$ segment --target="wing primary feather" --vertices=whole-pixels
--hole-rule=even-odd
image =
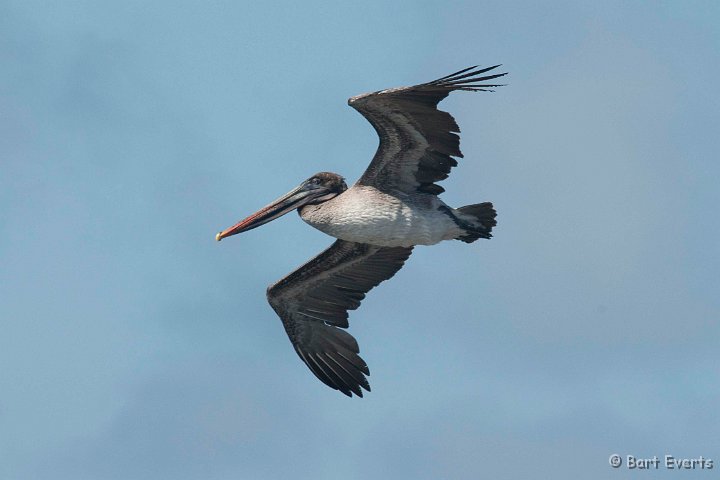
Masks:
[[[322,351],[328,356],[334,359],[336,362],[346,366],[346,371],[353,372],[353,376],[359,379],[359,383],[364,377],[360,374],[370,375],[367,365],[361,357],[357,354],[352,352],[340,344],[334,344],[329,341],[323,345]]]
[[[302,360],[315,376],[325,384],[333,389],[338,390],[332,381],[322,370],[318,368],[314,362],[309,361],[305,354],[298,347],[294,348]]]
[[[370,387],[369,383],[365,377],[360,371],[355,368],[353,364],[347,361],[343,356],[336,352],[335,355],[326,353],[326,356],[331,359],[334,363],[338,364],[340,368],[353,378],[356,383],[364,388],[368,391],[370,391]]]
[[[471,77],[462,79],[454,80],[450,82],[444,84],[451,85],[458,85],[468,83],[478,82],[482,82],[507,75],[507,72],[504,73],[496,74],[483,77]]]
[[[339,381],[340,385],[351,391],[360,397],[363,396],[359,385],[352,376],[343,369],[335,362],[328,361],[329,357],[320,353],[316,354],[317,359],[331,371]]]
[[[437,80],[431,83],[440,83],[444,84],[449,83],[454,83],[458,80],[463,79],[469,77],[475,77],[489,71],[501,66],[500,64],[494,66],[485,68],[467,73],[463,75],[454,75]]]
[[[350,358],[342,353],[341,351],[336,352],[336,353],[350,363],[356,368],[366,375],[370,375],[369,369],[367,365],[361,357],[356,354],[350,356]]]
[[[351,391],[348,385],[346,385],[342,378],[335,373],[330,366],[325,363],[322,358],[319,358],[317,354],[309,356],[309,360],[313,362],[331,381],[335,389],[339,390],[346,395],[350,397],[352,396]]]
[[[461,85],[454,88],[460,90],[479,89],[483,89],[500,87],[507,86],[507,84],[470,84],[466,85]]]
[[[469,87],[463,86],[465,87],[456,87],[455,90],[465,91],[476,92],[494,92],[497,91],[491,88],[481,88],[481,86],[476,86]],[[504,85],[496,85],[499,86],[506,86]],[[495,86],[491,86],[489,87],[493,87]]]
[[[478,65],[468,67],[459,71],[445,76],[432,81],[427,83],[433,84],[432,83],[440,82],[449,78],[454,77],[457,75],[459,75],[474,69],[478,67]],[[495,68],[496,67],[490,67],[489,69]],[[487,71],[488,69],[487,69],[483,71]]]
[[[452,75],[449,75],[425,84],[425,85],[442,84],[450,83],[455,81],[461,79],[469,77],[475,77],[489,71],[501,66],[501,64],[500,64],[485,68],[478,70],[474,70],[478,66],[465,69]]]

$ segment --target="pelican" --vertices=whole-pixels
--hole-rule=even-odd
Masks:
[[[463,157],[459,147],[459,126],[450,114],[437,108],[438,103],[454,91],[488,91],[501,85],[484,83],[507,73],[486,74],[501,65],[486,68],[470,67],[430,82],[412,86],[388,89],[349,98],[348,103],[370,122],[379,136],[379,146],[368,168],[354,185],[348,189],[343,177],[335,173],[321,172],[310,177],[293,190],[229,228],[216,234],[216,241],[256,228],[295,210],[307,224],[337,239],[329,248],[267,289],[268,301],[283,323],[286,332],[297,354],[317,378],[328,386],[348,396],[363,396],[363,390],[370,391],[368,366],[361,357],[357,340],[343,329],[349,328],[347,311],[357,309],[369,290],[393,276],[409,257],[415,245],[432,245],[444,240],[459,240],[470,244],[480,238],[490,239],[496,213],[490,201],[456,208],[446,205],[438,196],[444,189],[435,183],[446,178],[457,162],[453,157]]]

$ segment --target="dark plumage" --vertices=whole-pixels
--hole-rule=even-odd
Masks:
[[[457,162],[452,156],[463,158],[459,145],[459,127],[453,117],[448,113],[437,109],[437,104],[455,90],[474,91],[488,91],[499,84],[479,84],[506,75],[505,73],[482,76],[481,75],[500,66],[496,65],[485,69],[468,68],[434,81],[414,86],[383,90],[350,98],[347,103],[368,119],[380,136],[380,145],[371,163],[357,183],[367,185],[372,185],[382,190],[398,189],[405,191],[411,189],[436,195],[445,192],[443,188],[435,183],[448,177],[452,167],[457,166]]]
[[[350,98],[348,103],[368,119],[379,135],[380,143],[374,158],[358,182],[349,189],[340,175],[328,172],[318,173],[284,196],[216,236],[217,240],[255,228],[296,209],[304,221],[338,239],[331,247],[267,289],[268,301],[281,319],[296,352],[317,378],[327,385],[349,396],[363,396],[362,388],[370,392],[368,364],[359,356],[359,345],[344,329],[348,328],[348,311],[357,309],[369,290],[393,276],[409,257],[415,244],[431,245],[443,240],[455,239],[470,243],[480,238],[490,238],[496,214],[491,203],[485,202],[454,209],[448,206],[436,196],[445,190],[436,183],[446,178],[457,163],[454,157],[462,157],[459,145],[459,127],[450,114],[437,109],[438,103],[453,91],[485,91],[500,85],[483,83],[506,74],[482,75],[498,67],[481,68],[471,67],[431,82],[413,86],[383,90]]]

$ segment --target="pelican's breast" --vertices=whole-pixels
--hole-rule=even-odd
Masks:
[[[421,194],[410,195],[400,192],[396,195],[387,194],[372,187],[355,185],[337,197],[317,205],[309,205],[300,209],[300,215],[305,222],[331,236],[344,240],[386,246],[430,245],[449,238],[454,238],[458,233],[457,227],[450,217],[437,209],[445,204],[433,195]]]

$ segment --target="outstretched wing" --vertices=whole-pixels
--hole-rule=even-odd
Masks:
[[[350,396],[354,393],[362,398],[361,387],[370,392],[370,387],[365,375],[369,375],[368,367],[359,355],[359,348],[355,339],[343,329],[348,327],[348,311],[358,308],[366,293],[381,282],[390,278],[401,268],[412,251],[412,247],[382,247],[359,243],[337,240],[332,246],[284,278],[268,288],[267,294],[269,303],[282,320],[286,331],[296,351],[302,360],[323,383]]]
[[[347,103],[361,113],[374,127],[380,138],[379,147],[370,165],[359,180],[358,184],[373,186],[383,191],[397,190],[409,193],[418,191],[433,194],[442,193],[445,189],[434,183],[447,178],[451,168],[458,164],[454,157],[463,157],[459,147],[459,126],[449,113],[437,109],[437,104],[455,90],[474,91],[485,91],[502,85],[479,83],[503,76],[507,73],[481,75],[500,66],[496,65],[486,68],[470,67],[434,81],[414,86],[389,89],[350,98]]]

